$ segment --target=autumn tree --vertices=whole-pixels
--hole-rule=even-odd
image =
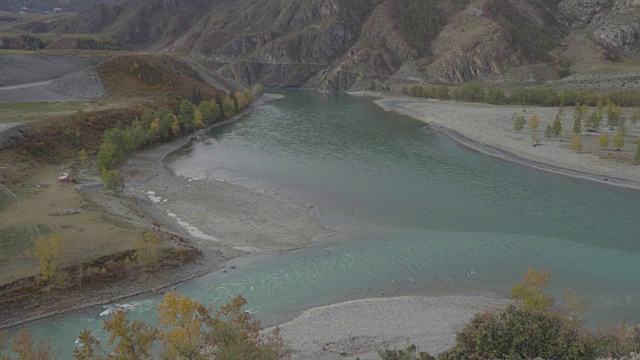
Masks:
[[[205,126],[202,112],[198,109],[195,110],[195,111],[193,123],[196,130],[202,129]]]
[[[171,128],[171,132],[175,138],[176,138],[180,137],[181,133],[181,127],[180,123],[178,119],[174,114],[172,117]]]
[[[609,146],[609,138],[608,134],[604,133],[600,135],[600,136],[598,139],[598,143],[601,148],[604,149]]]
[[[206,313],[205,307],[196,301],[189,298],[181,296],[176,293],[166,293],[164,301],[160,302],[158,306],[159,320],[161,326],[159,334],[159,339],[163,346],[163,357],[170,359],[204,359],[204,353],[203,328],[204,322],[203,318]]]
[[[265,91],[264,85],[260,83],[256,83],[254,86],[254,93],[256,98],[262,97]]]
[[[6,337],[3,333],[0,332],[0,360],[9,360],[13,359],[7,352],[7,350],[14,355],[16,360],[51,360],[57,358],[52,353],[53,346],[50,342],[36,341],[28,332],[24,327],[19,331],[18,335],[13,338],[10,345],[8,345]]]
[[[245,109],[248,105],[248,100],[244,91],[239,91],[235,93],[236,106],[237,106],[238,111]]]
[[[37,272],[35,276],[37,282],[46,286],[46,291],[51,291],[56,287],[64,285],[67,278],[66,274],[60,269],[62,254],[59,235],[53,235],[47,238],[43,237],[39,238],[27,252],[27,255],[38,260],[39,264]]]
[[[263,332],[261,324],[242,308],[248,303],[240,295],[216,311],[212,306],[206,307],[196,301],[175,293],[166,293],[164,301],[158,305],[159,327],[152,326],[142,322],[129,320],[125,310],[116,312],[111,320],[105,322],[104,329],[110,333],[109,345],[116,345],[111,355],[101,348],[100,341],[87,331],[83,331],[79,338],[80,347],[73,351],[75,360],[90,360],[103,359],[98,354],[105,354],[105,359],[129,360],[138,359],[147,359],[152,357],[152,350],[158,342],[162,345],[161,352],[157,357],[163,359],[197,360],[214,359],[255,360],[274,360],[289,359],[290,351],[284,344],[278,328],[270,332]]]
[[[226,118],[230,118],[236,114],[237,110],[235,103],[233,99],[227,96],[228,97],[225,97],[222,103],[222,111],[225,117]]]
[[[539,126],[539,120],[536,114],[533,114],[530,119],[529,122],[529,128],[536,131]]]
[[[111,320],[104,321],[104,329],[111,334],[107,345],[114,346],[113,353],[116,360],[129,360],[148,359],[152,357],[151,354],[155,340],[156,341],[158,332],[156,328],[143,322],[136,320],[131,321],[127,317],[126,311],[121,310],[114,313]],[[83,347],[89,345],[82,343]]]
[[[531,311],[548,311],[554,306],[554,299],[543,291],[550,281],[551,277],[551,272],[547,270],[538,271],[530,267],[524,276],[523,281],[513,287],[509,298],[517,303],[522,310]]]
[[[612,140],[613,146],[618,152],[623,146],[624,148],[625,140],[625,136],[623,132],[619,131],[613,136],[613,142]]]
[[[579,152],[582,151],[582,145],[581,138],[579,135],[575,135],[570,145],[570,149],[574,150]]]
[[[558,110],[553,123],[552,126],[552,132],[555,137],[559,137],[562,131],[561,118],[562,115],[561,110]]]
[[[135,244],[136,248],[135,254],[135,258],[138,262],[144,266],[149,268],[156,267],[159,263],[161,259],[162,251],[161,247],[162,241],[159,237],[152,233],[145,233],[142,237],[137,239]]]

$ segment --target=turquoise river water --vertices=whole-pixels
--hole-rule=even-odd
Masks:
[[[591,326],[617,320],[640,322],[640,192],[622,189],[534,170],[472,151],[414,119],[381,110],[369,100],[342,94],[325,94],[308,91],[286,91],[286,98],[264,105],[240,121],[211,130],[207,137],[189,145],[170,157],[170,165],[178,175],[222,179],[286,194],[313,205],[320,216],[338,230],[338,236],[310,247],[279,255],[237,260],[238,270],[206,276],[177,286],[177,291],[202,301],[219,304],[240,293],[249,299],[249,310],[269,325],[290,317],[298,311],[319,305],[363,297],[406,295],[481,294],[504,296],[530,266],[552,270],[553,276],[550,292],[559,297],[568,287],[578,290],[591,303],[586,322]],[[78,333],[86,327],[106,338],[100,330],[102,308],[93,308],[28,324],[31,333],[52,340],[65,354],[72,348]],[[132,317],[152,319],[158,296],[145,296],[129,300]]]

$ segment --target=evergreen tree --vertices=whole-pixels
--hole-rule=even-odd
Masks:
[[[636,155],[635,156],[635,160],[640,160],[640,144],[638,144],[637,147]]]
[[[552,137],[553,133],[553,129],[551,124],[547,125],[547,126],[545,130],[545,136],[548,140]]]

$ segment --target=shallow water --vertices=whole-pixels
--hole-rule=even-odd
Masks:
[[[197,178],[221,179],[294,196],[313,206],[340,233],[330,242],[276,256],[238,260],[238,269],[224,274],[213,274],[178,286],[178,291],[202,301],[220,304],[239,292],[250,300],[249,310],[270,324],[287,317],[293,312],[319,305],[360,297],[420,294],[506,294],[530,266],[549,269],[554,273],[550,290],[556,297],[571,286],[588,298],[591,306],[587,318],[589,325],[615,320],[640,321],[640,237],[639,233],[640,193],[546,173],[474,152],[415,120],[381,110],[368,100],[343,94],[324,94],[307,91],[290,91],[285,99],[269,103],[238,122],[211,130],[208,137],[192,144],[172,156],[170,164],[177,174]],[[62,349],[69,349],[83,326],[99,331],[101,309],[92,309],[30,324],[32,332],[52,339]],[[156,297],[143,297],[134,301],[133,317],[152,318]]]

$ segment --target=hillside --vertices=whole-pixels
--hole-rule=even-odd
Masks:
[[[640,47],[636,34],[640,21],[640,3],[636,0],[543,0],[300,0],[295,2],[280,0],[143,0],[90,6],[74,14],[41,20],[37,24],[41,32],[60,34],[90,34],[112,37],[131,50],[162,50],[197,57],[224,75],[248,83],[259,81],[275,87],[314,87],[324,89],[360,89],[391,79],[405,81],[465,82],[470,81],[518,82],[557,81],[570,74],[585,73],[595,87],[602,69],[619,70],[618,64],[637,72]]]

